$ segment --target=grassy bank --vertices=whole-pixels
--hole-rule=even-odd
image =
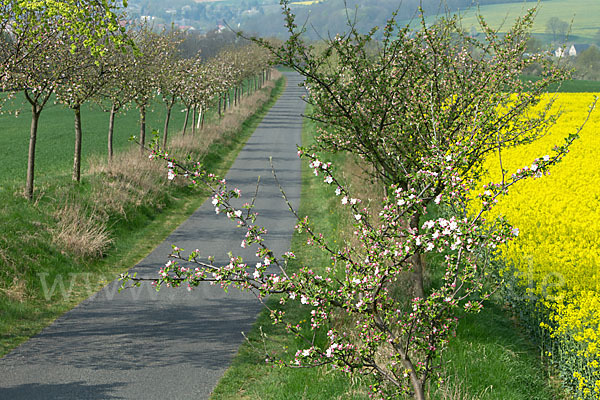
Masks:
[[[444,364],[442,373],[446,382],[444,388],[429,387],[429,398],[438,400],[484,399],[511,400],[547,400],[564,398],[562,392],[543,364],[538,350],[507,310],[499,302],[490,304],[479,315],[466,315],[461,317],[457,334],[444,354]],[[247,337],[248,341],[242,345],[232,365],[214,390],[211,400],[246,399],[368,399],[367,379],[353,380],[338,372],[326,367],[311,369],[294,369],[275,367],[265,363],[265,351],[289,360],[303,344],[287,334],[282,327],[272,325],[268,313],[263,312]],[[328,232],[327,236],[339,243],[348,227],[348,216],[342,213],[330,187],[322,184],[322,179],[314,177],[307,165],[303,163],[302,196],[300,206],[300,215],[308,215],[315,225],[317,231]],[[292,242],[292,249],[298,258],[289,268],[298,268],[302,265],[309,265],[319,275],[331,260],[319,250],[305,244],[305,236],[295,233]],[[280,306],[276,295],[269,299],[269,307],[276,309],[283,309],[296,320],[310,319],[309,309],[292,301]],[[343,165],[347,177],[360,175],[357,168],[340,156],[326,157],[338,165]],[[354,181],[354,194],[365,199],[375,193],[369,185]],[[303,134],[303,143],[310,143],[314,134],[314,125],[306,121]]]
[[[80,184],[74,184],[60,168],[46,179],[40,180],[33,202],[29,202],[22,197],[22,183],[4,181],[0,191],[0,355],[4,354],[40,330],[61,314],[90,295],[145,256],[204,201],[206,194],[189,188],[182,182],[171,182],[166,179],[166,169],[158,163],[152,162],[136,148],[129,150],[123,148],[110,165],[101,157],[92,158]],[[268,110],[284,90],[285,83],[283,78],[246,100],[242,106],[231,110],[222,120],[205,128],[193,137],[188,134],[184,139],[175,135],[169,149],[181,156],[191,153],[212,171],[222,174],[228,169],[245,143]]]

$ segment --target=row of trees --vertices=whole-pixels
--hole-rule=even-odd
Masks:
[[[91,24],[86,31],[63,26],[69,23],[62,16],[52,17],[48,8],[32,8],[21,10],[2,4],[2,67],[0,74],[2,89],[13,93],[22,92],[31,106],[32,114],[25,195],[32,199],[34,187],[35,155],[38,125],[41,114],[48,102],[54,99],[74,112],[75,146],[72,176],[74,181],[79,181],[81,176],[82,133],[81,112],[83,104],[93,101],[110,113],[108,132],[108,159],[112,159],[115,115],[130,104],[139,110],[140,118],[139,142],[144,147],[146,135],[146,112],[156,96],[160,95],[167,111],[163,134],[163,147],[167,146],[170,115],[175,104],[180,100],[187,106],[188,115],[193,111],[194,121],[199,110],[202,120],[208,106],[217,101],[220,115],[229,105],[233,90],[235,105],[243,92],[240,88],[247,79],[256,75],[264,76],[269,64],[266,52],[251,44],[224,50],[211,60],[205,61],[198,56],[185,60],[179,56],[179,46],[185,37],[178,31],[155,32],[147,25],[137,26],[127,32],[120,32],[117,40],[109,40],[112,31],[103,28],[104,20],[98,17],[99,10],[90,15]],[[105,33],[101,41],[93,41],[88,31]]]

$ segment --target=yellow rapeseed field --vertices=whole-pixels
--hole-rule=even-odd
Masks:
[[[520,231],[519,237],[502,250],[505,263],[513,269],[522,291],[523,303],[531,302],[539,314],[539,324],[553,340],[552,350],[548,352],[562,369],[561,374],[570,384],[579,399],[600,399],[600,141],[600,110],[595,110],[565,160],[554,168],[549,176],[520,183],[511,188],[509,195],[499,201],[492,213],[505,215]],[[518,169],[532,164],[534,159],[552,154],[553,145],[562,144],[567,135],[576,132],[587,117],[588,107],[595,99],[592,93],[563,93],[558,95],[556,105],[564,112],[550,134],[531,144],[508,150],[502,156],[503,167],[513,173]],[[497,181],[501,175],[498,156],[492,156],[485,162],[491,176],[486,176],[482,182]]]

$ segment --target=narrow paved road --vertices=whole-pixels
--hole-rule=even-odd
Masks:
[[[64,315],[41,333],[0,360],[0,399],[12,400],[27,399],[206,399],[229,364],[243,338],[240,332],[249,330],[261,306],[253,296],[232,290],[226,295],[220,288],[206,285],[190,292],[184,289],[163,289],[157,294],[149,285],[117,293],[118,283],[114,282]],[[296,206],[300,196],[300,163],[297,157],[295,145],[300,143],[302,102],[299,75],[287,74],[288,81],[286,90],[265,118],[239,155],[228,175],[230,185],[239,187],[247,200],[255,190],[257,176],[261,175],[261,184],[257,202],[258,222],[269,229],[270,245],[279,255],[289,249],[294,221],[283,202],[271,174],[268,159],[272,155],[280,180]],[[231,250],[252,260],[255,252],[239,248],[244,233],[222,215],[215,215],[212,203],[208,201],[134,269],[141,276],[154,276],[160,265],[164,264],[172,243],[190,251],[198,247],[206,256],[215,255],[218,262],[226,262],[227,252]]]

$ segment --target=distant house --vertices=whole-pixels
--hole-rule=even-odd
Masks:
[[[572,45],[568,45],[565,47],[559,47],[554,53],[556,57],[570,56],[572,57],[576,56],[586,50],[592,45],[589,44],[570,44]]]
[[[252,8],[247,10],[246,10],[242,12],[242,16],[246,16],[246,17],[255,15],[259,14],[259,10],[255,7]]]
[[[195,27],[187,25],[183,25],[175,24],[176,28],[182,31],[195,31],[196,29]]]

